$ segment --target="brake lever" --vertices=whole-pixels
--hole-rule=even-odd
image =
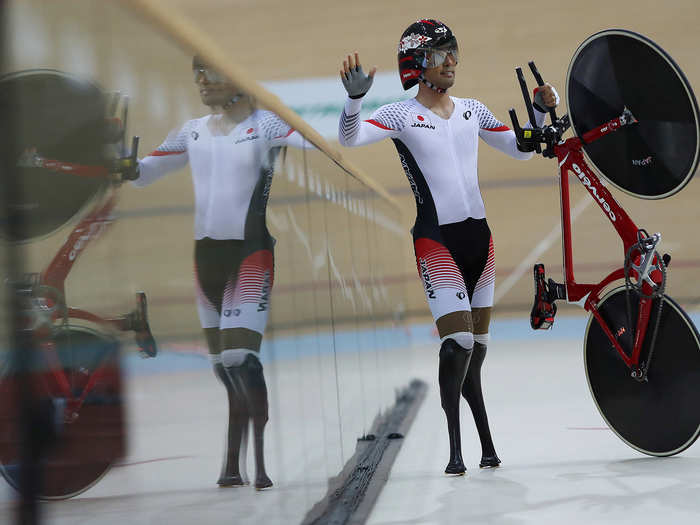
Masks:
[[[515,133],[519,146],[517,148],[524,152],[534,151],[539,144],[537,140],[539,137],[539,130],[523,129],[520,126],[515,109],[510,107],[509,113],[514,133]],[[521,144],[524,148],[526,146],[532,149],[521,149]],[[535,134],[533,137],[533,131]]]
[[[526,107],[531,127],[534,129],[536,126],[536,122],[532,102],[530,99],[529,91],[521,68],[517,66],[516,71],[516,75],[518,79],[523,97]],[[535,150],[538,154],[542,152],[540,144],[536,142],[535,146]]]
[[[140,138],[139,136],[133,136],[132,139],[131,151],[129,157],[132,161],[136,162],[138,158],[138,149]]]
[[[124,134],[122,142],[122,147],[125,151],[126,144],[125,141],[126,139],[127,123],[129,103],[129,96],[125,95],[122,98],[122,110],[121,117],[122,125],[124,129]],[[132,139],[132,153],[134,144]],[[136,146],[138,146],[138,139],[136,142]]]

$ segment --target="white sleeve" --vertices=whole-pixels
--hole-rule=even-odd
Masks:
[[[307,140],[304,136],[293,128],[273,112],[265,111],[262,116],[258,125],[262,131],[263,135],[271,147],[289,146],[300,149],[311,149],[315,146]]]
[[[359,146],[374,143],[386,138],[394,138],[398,136],[405,126],[405,118],[406,112],[400,104],[389,104],[378,108],[368,120],[360,121],[360,114],[362,99],[353,99],[347,98],[340,118],[338,140],[342,146]]]
[[[479,135],[488,145],[501,151],[518,160],[528,160],[533,156],[533,152],[521,152],[517,147],[517,142],[515,134],[511,129],[496,118],[484,104],[477,102],[475,110],[479,118]],[[540,126],[544,123],[545,114],[535,109],[535,114],[537,125]],[[525,124],[524,128],[532,128],[529,121]]]
[[[161,145],[148,156],[138,161],[140,174],[138,179],[131,181],[133,185],[139,187],[147,186],[167,174],[180,169],[184,167],[188,161],[187,144],[187,137],[191,127],[190,121],[179,129],[173,130]]]

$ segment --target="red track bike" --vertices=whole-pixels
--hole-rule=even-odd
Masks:
[[[113,213],[122,176],[115,169],[119,166],[103,163],[89,164],[85,158],[71,161],[48,158],[53,141],[42,138],[22,137],[23,147],[16,165],[17,173],[28,180],[26,198],[39,202],[36,206],[14,203],[19,210],[34,209],[34,214],[19,218],[28,237],[14,240],[28,241],[53,231],[85,205],[85,199],[92,204],[43,272],[12,277],[5,283],[17,297],[15,304],[20,305],[21,329],[29,341],[31,358],[16,351],[0,362],[0,472],[14,488],[20,487],[22,444],[29,438],[21,433],[16,393],[18,377],[28,370],[35,397],[44,402],[47,424],[36,431],[44,435],[31,438],[45,441],[40,460],[41,482],[37,490],[39,499],[66,499],[81,493],[97,482],[124,452],[123,419],[123,398],[121,385],[119,332],[132,332],[142,354],[147,357],[156,356],[157,348],[148,323],[146,294],[137,292],[135,309],[125,315],[105,316],[66,304],[65,282],[73,266],[92,241],[103,235],[114,221]],[[103,103],[115,117],[109,123],[113,138],[107,141],[115,148],[116,157],[136,159],[138,140],[135,136],[129,158],[124,153],[124,133],[128,101],[116,93],[105,99],[96,86],[61,72],[46,70],[34,70],[10,75],[0,79],[1,88],[21,86],[23,92],[36,88],[42,92],[60,93],[65,90],[67,101],[77,92],[75,99],[81,106],[91,99],[101,114]],[[47,183],[59,200],[64,183],[81,204],[65,212],[51,210],[42,216],[42,201]],[[80,150],[95,132],[92,124],[85,127],[75,144]],[[42,118],[48,113],[41,110],[41,97],[36,96],[29,101]],[[64,140],[60,140],[60,152],[71,150]],[[84,107],[76,107],[70,114],[79,114]],[[33,132],[36,137],[44,131],[40,129]]]
[[[697,167],[700,144],[697,103],[687,80],[670,56],[648,38],[630,31],[613,29],[592,35],[576,50],[567,75],[566,97],[569,114],[560,118],[550,109],[551,125],[530,129],[520,128],[515,110],[509,112],[520,146],[558,161],[561,202],[564,284],[547,279],[542,263],[534,266],[535,300],[531,315],[532,329],[548,329],[554,321],[557,299],[582,306],[590,315],[584,338],[584,359],[588,386],[599,411],[611,429],[627,444],[645,454],[668,457],[689,448],[700,435],[700,335],[686,312],[665,293],[670,256],[659,252],[661,234],[651,234],[634,223],[589,165],[593,165],[610,184],[634,196],[647,199],[665,198],[678,192],[690,181]],[[623,265],[597,283],[585,284],[575,282],[569,196],[569,173],[579,180],[616,230],[622,242]],[[520,67],[516,71],[531,122],[535,122],[534,112]],[[533,62],[529,64],[539,86],[544,83]],[[576,136],[565,140],[561,137],[571,126]]]

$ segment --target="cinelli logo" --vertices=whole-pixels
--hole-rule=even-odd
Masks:
[[[425,288],[428,298],[435,299],[435,293],[432,287],[428,270],[426,262],[424,258],[419,258],[419,263],[421,271],[421,274],[423,278]]]
[[[90,225],[88,232],[80,236],[74,244],[68,255],[69,261],[74,261],[87,242],[94,236],[98,236],[110,221],[98,221]]]
[[[572,163],[572,168],[588,190],[591,195],[600,203],[613,222],[616,221],[616,217],[610,206],[603,197],[599,197],[598,192],[596,187],[592,185],[591,180],[585,175],[581,169],[576,163]]]

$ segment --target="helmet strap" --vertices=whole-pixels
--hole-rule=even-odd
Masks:
[[[447,92],[447,89],[441,88],[435,85],[426,79],[424,77],[422,73],[421,73],[418,80],[431,89],[437,92],[442,94]]]

